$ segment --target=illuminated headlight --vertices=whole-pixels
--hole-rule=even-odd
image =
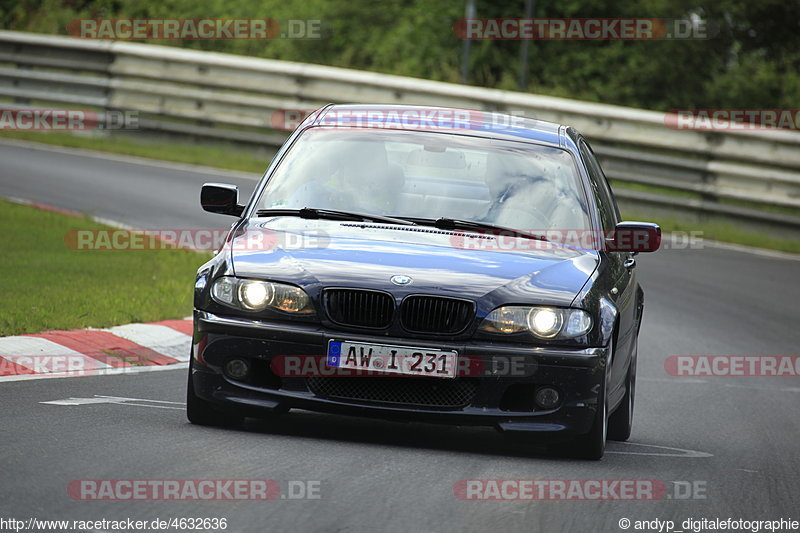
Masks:
[[[578,309],[556,308],[551,307],[503,306],[494,310],[485,318],[480,327],[481,330],[493,333],[512,334],[526,331],[539,338],[546,339],[566,339],[579,337],[588,333],[592,325],[591,316],[585,311]]]
[[[561,331],[563,320],[562,313],[555,309],[549,308],[532,308],[527,315],[527,325],[529,330],[536,335],[543,338],[550,338],[554,337]]]
[[[252,280],[241,280],[238,286],[238,299],[242,306],[249,310],[263,310],[267,305],[272,303],[274,295],[273,284]]]
[[[313,314],[314,310],[308,295],[301,289],[291,285],[257,280],[245,279],[224,276],[217,279],[212,286],[211,295],[214,300],[222,304],[250,311],[260,311],[268,308],[290,313],[305,314]]]

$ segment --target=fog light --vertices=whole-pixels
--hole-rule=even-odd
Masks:
[[[240,380],[246,377],[249,371],[249,365],[244,359],[231,359],[225,364],[224,371],[226,375],[232,379]]]
[[[543,409],[553,409],[560,401],[560,395],[558,391],[551,387],[542,387],[535,393],[535,401],[537,406]]]

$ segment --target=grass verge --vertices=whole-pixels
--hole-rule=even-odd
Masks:
[[[0,246],[4,275],[0,277],[0,336],[39,332],[44,330],[111,326],[133,322],[147,322],[189,316],[192,309],[192,287],[196,270],[206,259],[207,255],[185,250],[133,251],[78,251],[69,249],[65,241],[65,233],[73,229],[102,229],[107,227],[88,218],[72,217],[0,200],[0,226],[3,230]]]

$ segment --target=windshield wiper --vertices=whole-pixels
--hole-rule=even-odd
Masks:
[[[306,207],[300,209],[288,209],[284,208],[266,209],[261,209],[256,211],[256,216],[262,217],[273,216],[295,216],[306,219],[324,219],[354,221],[367,221],[382,222],[401,225],[417,225],[414,221],[378,215],[337,210]]]
[[[539,235],[522,231],[515,229],[487,223],[468,220],[441,217],[437,219],[428,218],[406,217],[401,218],[418,224],[427,225],[431,225],[439,229],[448,230],[463,229],[467,230],[486,231],[509,234],[518,237],[535,240],[550,242],[546,237]]]

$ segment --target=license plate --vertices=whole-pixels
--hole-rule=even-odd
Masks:
[[[455,378],[456,374],[458,355],[456,351],[448,351],[425,348],[402,346],[382,345],[345,341],[330,340],[328,346],[327,363],[329,367],[367,371],[376,373],[447,378]]]

